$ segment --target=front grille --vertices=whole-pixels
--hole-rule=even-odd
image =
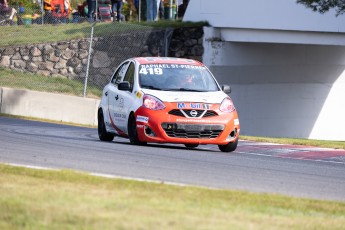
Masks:
[[[165,132],[169,137],[182,138],[195,138],[208,139],[217,138],[221,133],[224,129],[224,125],[207,125],[199,124],[201,125],[195,124],[187,124],[167,123],[163,123],[162,126]]]
[[[174,109],[168,112],[168,113],[172,115],[184,117],[183,112],[182,114],[181,110],[177,109]]]
[[[218,116],[218,115],[215,111],[209,110],[207,110],[203,117],[209,117],[214,116]]]
[[[186,109],[182,110],[178,109],[174,109],[168,112],[168,113],[172,115],[184,117],[190,117],[194,118],[199,117],[208,117],[215,116],[219,115],[214,111],[210,110],[198,110]],[[194,116],[190,113],[193,111],[194,112]]]

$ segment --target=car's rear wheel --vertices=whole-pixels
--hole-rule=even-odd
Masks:
[[[105,141],[110,142],[113,140],[115,135],[106,131],[105,123],[104,122],[104,118],[102,110],[100,110],[98,114],[98,132],[99,138],[101,141]]]
[[[200,145],[198,144],[185,144],[185,145],[188,149],[192,149],[197,147]]]
[[[223,152],[232,152],[236,150],[238,142],[238,138],[233,142],[229,142],[228,144],[224,145],[218,145],[219,149]]]
[[[129,139],[131,144],[138,145],[145,145],[148,143],[140,141],[138,137],[136,125],[136,122],[134,114],[132,113],[129,118],[128,123],[128,133]]]

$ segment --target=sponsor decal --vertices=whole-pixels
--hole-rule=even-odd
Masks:
[[[171,57],[147,57],[143,58],[143,59],[150,62],[153,62],[165,60],[170,60],[180,62],[195,63],[195,61],[190,59],[184,59],[182,60],[177,58]]]
[[[212,123],[216,124],[217,123],[222,123],[220,124],[224,123],[224,121],[214,120],[208,120],[198,119],[191,118],[187,119],[177,119],[176,122],[187,123],[193,122],[196,123]]]
[[[119,105],[122,109],[124,106],[124,99],[122,98],[121,97],[119,101]]]
[[[112,119],[111,115],[109,110],[108,110],[110,121],[110,122],[112,126],[117,132],[120,136],[127,137],[128,135],[123,131],[117,127]]]
[[[122,113],[114,113],[114,118],[117,119],[126,119],[126,114]]]
[[[202,104],[203,109],[207,109],[206,110],[210,109],[211,106],[208,104]]]
[[[190,108],[195,109],[200,109],[201,108],[201,104],[199,103],[190,103]]]
[[[234,125],[239,125],[239,119],[234,119]]]
[[[140,129],[142,129],[146,126],[144,125],[137,125],[136,127]]]
[[[141,98],[142,97],[142,93],[138,91],[137,93],[136,91],[136,96],[137,98]]]
[[[185,108],[185,103],[178,103],[178,108],[180,109]]]
[[[124,99],[123,98],[119,98],[118,105],[120,113],[122,110],[123,112],[124,106]]]
[[[208,110],[212,107],[211,106],[210,104],[194,103],[188,103],[181,102],[177,103],[178,110],[179,109],[189,108],[194,109],[203,109]]]
[[[147,123],[149,119],[148,117],[142,116],[137,116],[136,121],[139,122]]]

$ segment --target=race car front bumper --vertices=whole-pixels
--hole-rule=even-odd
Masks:
[[[136,112],[137,131],[140,141],[147,142],[170,143],[193,144],[213,144],[224,145],[230,142],[234,142],[238,137],[240,130],[240,125],[238,121],[238,116],[236,111],[229,113],[224,113],[220,111],[216,111],[217,116],[202,118],[194,118],[182,117],[170,114],[169,115],[170,107],[163,110],[154,111],[141,107]]]

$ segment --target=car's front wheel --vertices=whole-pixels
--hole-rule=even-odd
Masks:
[[[98,132],[99,138],[101,141],[105,141],[110,142],[113,140],[115,135],[106,131],[105,123],[104,122],[104,118],[102,110],[101,109],[98,113]]]
[[[232,152],[236,150],[238,143],[238,138],[233,142],[229,142],[228,144],[224,145],[218,145],[219,149],[223,152]]]
[[[136,122],[134,114],[132,113],[129,118],[128,123],[128,133],[129,139],[131,144],[138,145],[145,145],[148,143],[140,141],[138,137],[136,125]]]

